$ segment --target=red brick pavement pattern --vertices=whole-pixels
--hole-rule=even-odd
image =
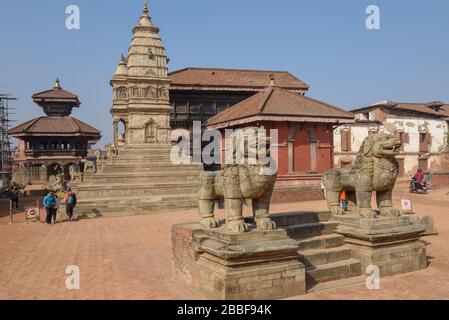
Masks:
[[[93,219],[70,223],[61,223],[54,226],[47,226],[37,223],[8,225],[8,220],[3,199],[0,204],[0,299],[203,299],[188,287],[174,282],[171,275],[171,255],[170,228],[172,224],[187,222],[198,218],[195,210],[148,215]],[[449,299],[449,199],[448,190],[440,190],[428,195],[411,195],[416,212],[432,214],[441,235],[428,237],[423,240],[429,243],[428,252],[430,264],[428,269],[414,273],[382,279],[380,290],[368,290],[362,285],[355,285],[318,292],[295,298],[300,299]],[[285,212],[299,210],[319,210],[325,209],[324,201],[310,201],[301,203],[277,204],[272,207],[272,212]],[[66,277],[65,270],[68,265],[77,265],[80,269],[80,290],[67,290],[65,286]],[[395,193],[395,201],[398,205],[400,195],[410,195],[400,190]],[[23,222],[23,217],[16,215],[15,220]]]

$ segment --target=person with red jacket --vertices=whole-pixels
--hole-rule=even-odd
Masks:
[[[424,178],[424,174],[420,168],[415,175],[414,175],[412,179],[412,184],[415,191],[419,186],[420,185],[422,185]]]
[[[68,188],[66,195],[65,193],[64,201],[66,205],[66,213],[70,220],[71,221],[75,220],[74,219],[73,211],[76,206],[77,200],[75,192],[72,191],[71,188]]]

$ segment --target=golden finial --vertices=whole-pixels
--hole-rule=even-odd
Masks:
[[[57,77],[56,82],[54,86],[55,91],[56,90],[61,89],[61,86],[59,78],[58,79]]]

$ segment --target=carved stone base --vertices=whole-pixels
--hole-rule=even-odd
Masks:
[[[347,244],[353,251],[353,258],[357,259],[361,261],[363,270],[368,266],[373,265],[379,267],[381,276],[388,276],[398,274],[406,273],[426,268],[427,264],[426,249],[425,245],[419,240],[420,235],[424,232],[424,228],[417,224],[413,223],[410,216],[396,217],[381,217],[374,219],[368,219],[357,216],[347,215],[349,216],[334,216],[334,220],[340,222],[337,232],[345,236],[345,240]]]
[[[297,241],[290,239],[285,230],[259,231],[250,227],[249,232],[242,234],[229,233],[224,226],[211,230],[202,230],[199,224],[184,224],[172,226],[173,262],[173,271],[177,280],[191,286],[202,295],[209,299],[229,300],[250,299],[276,299],[305,294],[306,290],[304,265],[299,262],[298,247]]]

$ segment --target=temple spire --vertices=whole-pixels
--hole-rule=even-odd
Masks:
[[[120,60],[120,61],[116,70],[114,74],[114,78],[116,76],[127,76],[128,74],[127,62],[125,57],[122,53]]]
[[[147,1],[145,0],[144,3],[144,7],[143,12],[144,16],[148,17],[149,11]]]
[[[138,26],[145,27],[153,27],[151,20],[151,19],[149,16],[149,10],[147,2],[145,0],[143,11],[143,13],[139,20],[138,25]]]
[[[57,78],[54,86],[53,89],[58,90],[62,89],[59,78]]]

